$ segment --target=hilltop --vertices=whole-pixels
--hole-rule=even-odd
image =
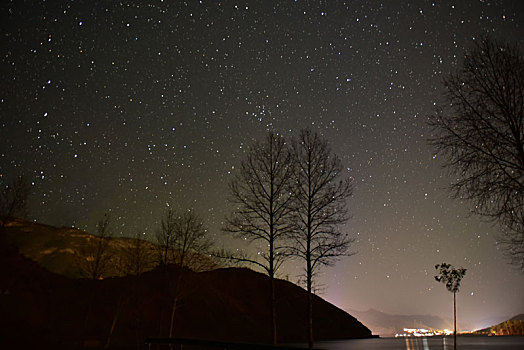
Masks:
[[[15,220],[7,225],[6,236],[8,244],[17,248],[21,254],[35,261],[43,267],[52,272],[73,278],[84,277],[80,267],[88,257],[90,249],[95,243],[96,236],[76,228],[63,227],[59,228],[47,225],[19,220]],[[104,277],[123,276],[121,261],[126,251],[132,248],[137,239],[126,237],[111,237],[108,241],[107,253],[111,260]],[[143,263],[147,270],[151,270],[154,266],[153,262],[159,247],[148,240],[141,240],[145,252],[144,257],[146,259]]]
[[[489,327],[479,330],[473,332],[477,334],[496,335],[511,335],[524,336],[524,314],[519,314],[505,321]]]

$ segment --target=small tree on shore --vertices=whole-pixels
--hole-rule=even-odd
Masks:
[[[452,265],[445,263],[435,265],[435,270],[436,268],[438,274],[435,276],[435,280],[442,283],[446,285],[447,290],[453,293],[454,322],[454,350],[456,350],[456,293],[459,291],[460,283],[466,272],[466,269],[463,268],[455,269]]]

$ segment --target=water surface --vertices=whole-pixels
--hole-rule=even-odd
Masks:
[[[363,339],[323,342],[319,342],[315,344],[315,348],[329,350],[428,350],[453,350],[453,337],[411,337],[409,338],[383,338]],[[520,350],[524,349],[524,337],[513,336],[509,337],[466,336],[457,336],[457,350]]]

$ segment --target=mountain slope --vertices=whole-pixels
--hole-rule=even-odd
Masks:
[[[47,225],[19,220],[15,220],[6,227],[7,242],[18,249],[23,255],[37,262],[50,271],[74,278],[85,277],[82,268],[83,263],[94,250],[97,237],[79,229],[62,227],[58,228]],[[124,275],[122,261],[128,251],[132,250],[136,239],[127,237],[110,237],[108,241],[107,255],[111,257],[109,267],[104,274],[104,278]],[[141,248],[144,252],[144,259],[142,263],[146,270],[150,270],[155,266],[154,262],[157,258],[158,246],[146,240],[141,240]]]
[[[497,324],[490,327],[475,331],[475,333],[479,334],[498,335],[511,335],[524,336],[524,314],[519,314],[503,322]]]
[[[70,349],[82,346],[102,347],[109,341],[110,348],[118,349],[143,347],[145,337],[167,337],[172,303],[176,295],[177,299],[173,336],[178,337],[240,342],[271,342],[268,289],[269,281],[268,276],[243,268],[230,268],[198,273],[173,267],[153,270],[138,276],[113,277],[102,280],[73,279],[45,270],[35,262],[19,254],[15,248],[0,247],[0,348]],[[278,342],[300,342],[306,340],[306,291],[288,281],[276,280]],[[320,298],[314,297],[314,329],[316,340],[370,337],[372,333],[352,316]],[[177,282],[181,273],[183,278]]]

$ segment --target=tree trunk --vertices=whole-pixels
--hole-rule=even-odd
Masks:
[[[271,314],[272,330],[273,344],[276,345],[277,343],[277,326],[276,311],[276,307],[275,286],[275,281],[274,277],[270,277],[271,289]]]
[[[313,323],[313,308],[312,285],[312,277],[313,277],[311,269],[311,263],[308,259],[307,264],[307,291],[308,295],[307,304],[308,331],[308,346],[311,350],[314,346]]]
[[[136,340],[137,350],[140,350],[143,342],[143,340],[141,336],[141,327],[140,308],[140,299],[138,299],[136,307],[135,324],[135,334]]]
[[[92,306],[95,300],[94,293],[95,293],[95,289],[91,281],[89,288],[90,288],[89,292],[89,296],[88,296],[84,315],[82,331],[82,345],[87,340],[88,332],[89,332],[88,327]]]
[[[141,316],[140,312],[141,300],[141,293],[140,274],[136,274],[134,280],[134,286],[133,291],[134,295],[133,306],[134,304],[135,330],[135,335],[137,350],[140,350],[143,342],[141,335]]]
[[[169,333],[169,338],[173,338],[174,332],[174,325],[175,313],[177,305],[178,299],[178,294],[176,293],[173,299],[171,314],[170,320]],[[174,349],[174,344],[170,343],[169,345],[169,349]],[[183,346],[181,345],[180,345],[181,347]]]
[[[314,345],[313,328],[313,318],[312,297],[312,293],[310,290],[308,293],[308,346],[311,350],[312,349]]]
[[[311,214],[311,195],[309,195],[308,204],[308,224],[307,231],[306,254],[306,270],[307,288],[308,298],[307,302],[308,314],[307,313],[308,321],[308,346],[311,350],[314,346],[313,323],[313,309],[312,286],[313,270],[311,252],[311,221],[312,223]],[[309,188],[311,188],[311,184],[309,184]]]
[[[453,293],[454,299],[453,297],[454,314],[454,350],[456,350],[456,342],[457,344],[456,337],[456,292]]]
[[[169,338],[171,338],[173,337],[174,329],[174,323],[175,313],[177,305],[178,299],[178,295],[175,295],[173,299],[171,314],[170,321],[169,334]]]
[[[117,309],[114,316],[112,324],[110,330],[104,349],[108,349],[110,345],[113,333],[121,311],[123,302],[123,297],[120,297],[120,298],[117,304]]]
[[[274,249],[275,249],[274,244],[275,236],[274,217],[275,213],[274,212],[274,178],[273,165],[271,165],[270,197],[269,202],[269,213],[270,211],[269,219],[270,220],[269,227],[270,232],[269,249],[269,274],[270,280],[271,314],[273,345],[277,345],[276,311],[275,288],[274,273],[275,275],[275,268],[274,264],[275,260]],[[269,144],[271,152],[271,164],[273,164],[273,154],[272,150],[273,146],[273,141]]]
[[[174,328],[175,314],[177,306],[181,291],[182,291],[182,286],[181,286],[183,278],[183,267],[182,263],[181,265],[177,267],[178,272],[177,270],[178,276],[176,285],[174,288],[174,293],[171,314],[170,321],[169,334],[169,338],[172,338],[174,333]]]

